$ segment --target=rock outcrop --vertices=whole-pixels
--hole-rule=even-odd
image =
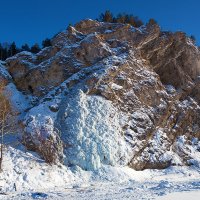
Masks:
[[[6,60],[5,65],[11,76],[11,81],[24,96],[28,96],[30,105],[23,111],[23,119],[26,133],[24,138],[28,147],[37,150],[37,146],[41,144],[38,137],[45,141],[50,138],[58,159],[63,160],[66,165],[78,165],[85,169],[98,169],[102,164],[115,165],[128,165],[137,170],[142,170],[148,168],[154,168],[158,169],[165,168],[171,165],[191,165],[200,163],[200,106],[199,86],[200,64],[200,52],[190,39],[182,32],[171,33],[161,31],[158,25],[149,25],[138,28],[123,24],[103,23],[91,20],[85,20],[60,33],[52,39],[53,46],[44,49],[37,54],[23,52]]]

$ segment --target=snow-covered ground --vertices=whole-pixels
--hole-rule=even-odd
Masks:
[[[156,198],[156,200],[174,200],[178,199],[187,200],[199,200],[200,196],[200,191],[191,191],[187,192],[177,192],[173,193],[163,196]]]
[[[152,170],[136,171],[127,167],[113,167],[104,165],[99,169],[95,171],[84,171],[79,167],[73,167],[69,168],[61,165],[57,166],[50,166],[45,163],[35,154],[31,152],[27,152],[25,153],[22,147],[17,149],[10,147],[8,147],[5,153],[3,165],[3,171],[0,175],[0,199],[57,199],[77,200],[80,199],[90,200],[109,199],[156,199],[160,200],[165,199],[192,199],[190,200],[200,199],[200,170],[193,167],[173,167],[163,170]]]

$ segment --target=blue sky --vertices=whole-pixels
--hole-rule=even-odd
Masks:
[[[154,18],[158,21],[163,30],[179,31],[178,30],[184,31],[189,35],[194,35],[196,38],[198,43],[200,43],[200,30],[199,26],[200,14],[200,0],[0,0],[1,19],[0,28],[0,42],[8,42],[15,41],[19,45],[25,43],[32,44],[36,42],[41,43],[42,40],[47,37],[51,37],[58,32],[65,29],[69,23],[73,24],[85,18],[96,18],[101,13],[108,9],[115,14],[123,12],[139,16],[145,23],[150,18]]]

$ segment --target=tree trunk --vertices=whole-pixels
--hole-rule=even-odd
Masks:
[[[1,146],[0,153],[1,151],[0,164],[0,173],[2,171],[2,167],[3,155],[3,144],[1,142]]]
[[[2,167],[3,157],[3,149],[4,137],[3,139],[4,135],[4,130],[5,116],[3,112],[2,126],[1,133],[1,146],[0,153],[1,151],[0,164],[0,173],[2,171]]]

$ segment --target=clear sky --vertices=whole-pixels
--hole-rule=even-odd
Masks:
[[[174,31],[179,30],[184,31],[189,35],[193,34],[196,38],[199,45],[200,43],[200,29],[199,25],[200,17],[200,0],[0,0],[0,13],[1,17],[0,28],[0,42],[10,42],[15,41],[19,45],[25,43],[32,44],[36,42],[41,43],[41,41],[47,37],[51,37],[58,32],[65,29],[69,23],[73,24],[85,18],[97,18],[99,14],[108,9],[113,13],[116,14],[120,12],[124,12],[138,16],[145,22],[150,18],[156,19],[161,26],[163,30],[169,30]]]

